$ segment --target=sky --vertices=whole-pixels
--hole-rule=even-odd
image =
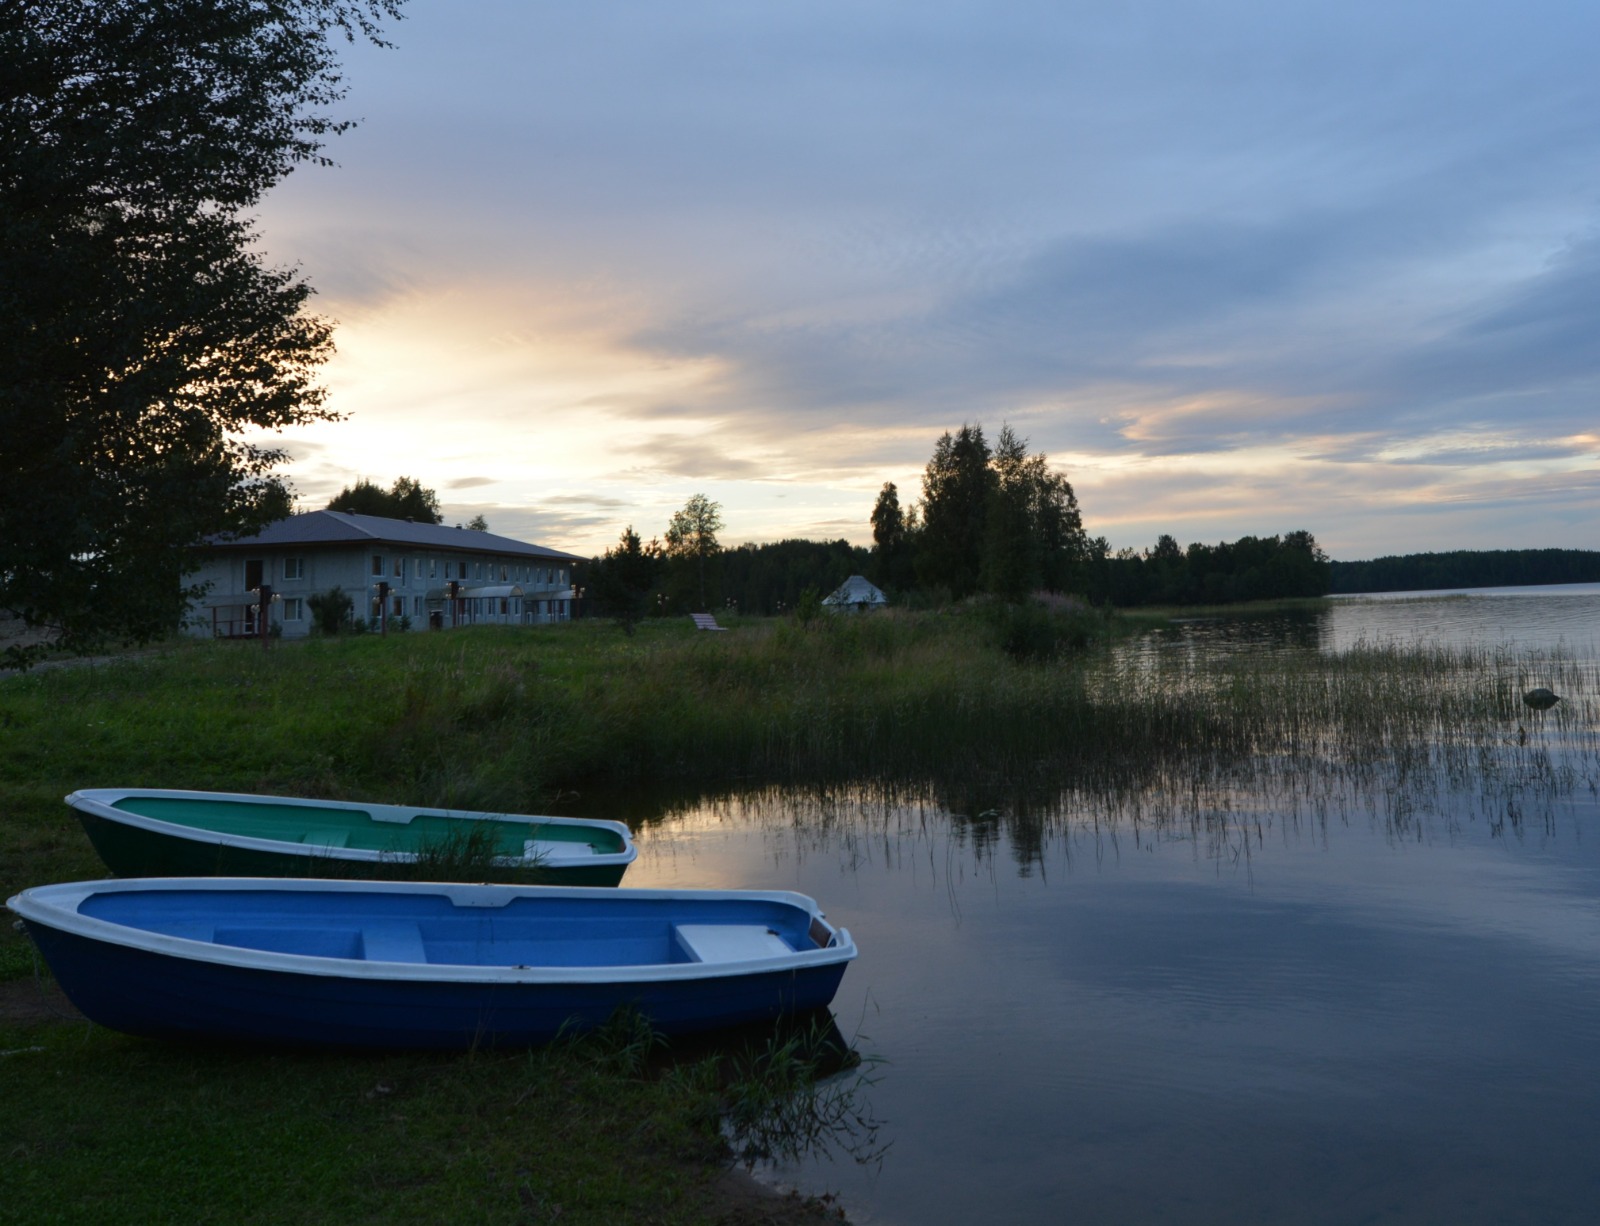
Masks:
[[[257,230],[270,262],[298,265],[338,330],[324,382],[343,420],[288,432],[289,478],[306,510],[355,481],[413,476],[439,493],[449,523],[482,513],[494,531],[588,556],[613,544],[628,524],[649,540],[695,492],[722,505],[724,545],[798,537],[871,543],[870,512],[885,481],[910,505],[940,434],[977,422],[992,440],[1006,423],[1072,481],[1089,531],[1119,548],[1309,530],[1336,560],[1443,549],[1600,546],[1600,7],[1584,0],[1263,2],[783,0],[551,3],[546,0],[411,0],[389,49],[349,48],[343,113],[359,126],[329,143],[336,167],[299,167],[260,207]]]

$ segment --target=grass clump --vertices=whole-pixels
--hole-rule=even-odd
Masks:
[[[0,1029],[8,1107],[0,1124],[0,1221],[86,1223],[114,1221],[257,1222],[357,1221],[416,1222],[702,1223],[725,1220],[716,1186],[728,1149],[719,1127],[725,1097],[716,1056],[669,1066],[649,1029],[623,1017],[603,1031],[528,1052],[482,1052],[463,1055],[352,1055],[167,1044],[132,1039],[80,1024]]]

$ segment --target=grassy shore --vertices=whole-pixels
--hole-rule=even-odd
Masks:
[[[1597,681],[1592,661],[1372,644],[1333,656],[1293,651],[1210,661],[1141,647],[1089,613],[1020,624],[1001,610],[739,623],[726,635],[649,622],[632,638],[607,623],[255,645],[185,643],[111,664],[55,668],[0,679],[0,890],[103,874],[60,798],[77,787],[127,785],[236,790],[530,812],[578,811],[592,794],[675,781],[712,792],[800,785],[931,787],[952,812],[1072,811],[1178,822],[1239,821],[1242,793],[1285,805],[1376,804],[1442,785],[1533,797],[1596,784]],[[639,1034],[610,1035],[535,1053],[360,1057],[188,1049],[128,1039],[55,1016],[20,935],[0,931],[0,989],[23,1006],[0,1015],[7,1108],[0,1129],[0,1220],[448,1220],[597,1222],[741,1221],[717,1187],[728,1153],[720,1121],[744,1104],[746,1127],[805,1132],[821,1115],[784,1119],[781,1088],[806,1087],[806,1057],[644,1056]],[[1519,696],[1537,683],[1569,696],[1555,711],[1534,717]],[[747,1220],[785,1220],[763,1204]]]

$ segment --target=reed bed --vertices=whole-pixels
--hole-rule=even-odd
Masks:
[[[1333,654],[1301,649],[1213,656],[1145,649],[1103,633],[1084,648],[1041,661],[1006,654],[991,617],[982,609],[960,614],[904,614],[798,622],[752,621],[718,636],[657,624],[630,638],[603,624],[282,644],[269,651],[202,643],[108,666],[41,672],[0,681],[0,785],[12,810],[33,815],[3,836],[14,845],[63,840],[62,794],[77,787],[114,785],[213,788],[527,812],[584,810],[584,796],[677,786],[699,792],[869,784],[892,794],[931,788],[959,812],[1058,810],[1177,828],[1241,806],[1317,816],[1367,809],[1404,816],[1463,803],[1520,821],[1600,782],[1598,663],[1565,655],[1374,643]],[[1526,708],[1520,695],[1537,684],[1565,697],[1547,713]]]

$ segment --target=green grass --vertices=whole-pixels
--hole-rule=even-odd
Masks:
[[[54,669],[0,680],[0,889],[92,874],[99,868],[60,800],[73,788],[116,785],[220,789],[519,812],[582,812],[594,797],[672,785],[723,792],[772,784],[925,786],[986,799],[980,808],[1039,802],[1060,788],[1153,802],[1257,780],[1308,793],[1393,786],[1421,780],[1529,781],[1576,787],[1594,776],[1597,684],[1594,664],[1553,656],[1368,644],[1332,656],[1310,651],[1242,654],[1219,660],[1148,649],[1091,626],[1062,654],[1007,653],[1015,628],[982,608],[960,612],[821,619],[809,629],[790,621],[748,621],[720,635],[656,621],[629,638],[607,624],[323,640],[274,646],[196,643],[111,665]],[[1522,691],[1551,684],[1567,701],[1542,716],[1521,706]],[[1558,741],[1568,750],[1562,762],[1537,756]]]
[[[744,1102],[756,1093],[745,1080],[753,1074],[795,1091],[785,1101],[809,1102],[814,1066],[790,1060],[803,1076],[775,1077],[758,1063],[768,1049],[758,1047],[742,1059],[706,1057],[662,1072],[648,1067],[649,1048],[629,1028],[529,1052],[374,1056],[258,1051],[143,1042],[78,1023],[0,1031],[7,1103],[0,1121],[0,1222],[472,1222],[689,1223],[717,1220],[713,1181],[726,1164],[727,1147],[719,1123],[728,1101]]]
[[[1600,682],[1594,662],[1547,654],[1364,645],[1336,655],[1290,650],[1211,659],[1152,649],[1086,613],[1048,624],[983,609],[819,619],[815,625],[737,620],[726,635],[649,622],[630,638],[606,623],[254,645],[189,643],[124,661],[0,677],[0,890],[103,873],[61,798],[74,788],[124,785],[233,790],[527,812],[567,812],[668,782],[700,795],[773,791],[792,807],[812,793],[825,821],[830,791],[929,799],[979,836],[986,824],[1008,823],[1015,846],[1039,845],[1064,822],[1106,823],[1208,842],[1218,854],[1246,854],[1262,823],[1379,812],[1403,836],[1415,813],[1467,794],[1489,819],[1520,821],[1561,795],[1600,790]],[[628,1055],[638,1040],[515,1054],[362,1058],[208,1050],[142,1042],[76,1024],[46,1021],[0,1027],[7,1105],[0,1131],[0,1220],[441,1220],[532,1221],[593,1222],[715,1220],[708,1180],[728,1151],[719,1120],[740,1117],[758,1149],[852,1125],[856,1102],[818,1093],[805,1061],[779,1049],[735,1072],[681,1058],[662,1076]],[[26,992],[33,962],[20,935],[0,930],[0,982]],[[1532,685],[1550,685],[1566,700],[1542,716],[1519,701]]]

